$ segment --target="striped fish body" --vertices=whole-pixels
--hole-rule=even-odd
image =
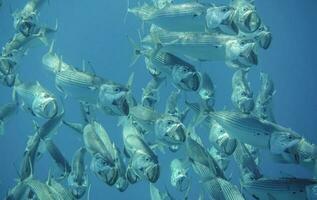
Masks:
[[[72,194],[69,190],[65,188],[59,183],[53,179],[50,179],[48,183],[48,185],[50,189],[51,190],[53,195],[56,197],[59,197],[56,199],[67,200],[75,200],[74,196]]]
[[[234,112],[223,111],[219,112],[214,112],[210,114],[213,119],[223,127],[230,136],[239,140],[240,142],[249,144],[256,147],[263,148],[269,148],[270,138],[271,135],[276,129],[274,125],[270,123],[262,121],[255,117],[248,115],[238,113]]]
[[[281,199],[307,199],[306,188],[308,186],[310,186],[316,184],[316,181],[312,180],[305,179],[287,178],[283,178],[279,179],[261,179],[254,181],[247,182],[241,183],[244,190],[249,194],[262,200]]]
[[[154,42],[161,46],[161,51],[166,52],[180,56],[184,56],[189,57],[196,60],[209,61],[225,61],[226,57],[226,38],[220,36],[216,34],[200,33],[195,33],[181,32],[183,33],[175,32],[167,32],[163,30],[159,29],[159,30],[152,31],[151,36]]]
[[[208,7],[204,5],[194,2],[187,2],[189,3],[177,4],[172,4],[161,9],[159,9],[152,13],[145,21],[159,26],[169,31],[182,32],[204,32],[206,29],[206,12]]]
[[[34,179],[30,179],[25,182],[25,183],[35,194],[37,198],[37,199],[42,200],[59,200],[61,199],[56,196],[58,195],[54,195],[54,193],[50,188],[49,186],[45,184],[40,182],[40,181]]]
[[[74,68],[70,68],[57,72],[56,73],[55,82],[56,86],[65,96],[69,96],[78,100],[83,101],[94,104],[96,105],[99,92],[99,87],[102,81],[101,78],[95,76],[84,72],[79,71]]]
[[[221,178],[215,178],[211,180],[209,180],[203,183],[204,188],[210,199],[221,200],[243,200],[245,199],[240,192],[236,186],[229,182]]]

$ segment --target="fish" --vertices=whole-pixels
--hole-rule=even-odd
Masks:
[[[208,153],[213,157],[218,164],[222,170],[222,171],[226,171],[228,168],[230,162],[229,158],[230,159],[229,155],[224,153],[220,151],[214,147],[212,145],[212,147],[208,149]]]
[[[136,44],[131,38],[130,42],[135,50],[133,50],[135,59],[136,61],[142,54],[145,58],[145,61],[147,68],[150,72],[153,71],[158,74],[155,76],[159,76],[161,80],[165,77],[172,81],[173,85],[177,88],[186,91],[196,91],[198,88],[200,83],[198,74],[196,68],[191,64],[169,52],[164,52],[152,47],[148,47],[141,42],[141,46]]]
[[[203,186],[206,192],[210,199],[233,200],[243,200],[245,199],[236,186],[234,185],[230,182],[224,179],[217,177],[216,178],[206,181],[203,184]]]
[[[36,21],[37,23],[37,18],[39,14],[39,10],[45,2],[49,2],[46,0],[29,0],[23,9],[15,11],[12,15],[14,20],[14,28],[18,31],[22,33],[23,35],[28,36],[33,33],[33,31],[37,26]]]
[[[208,109],[212,109],[215,103],[215,88],[210,76],[207,73],[203,72],[204,73],[200,73],[200,85],[198,90],[197,90],[199,95],[201,99],[206,105],[206,106]]]
[[[190,186],[191,180],[188,173],[189,168],[186,164],[184,160],[181,160],[176,158],[172,160],[170,165],[171,175],[170,182],[171,180],[171,185],[177,189],[177,190],[182,192],[187,191]]]
[[[58,111],[58,105],[57,100],[54,94],[45,88],[38,82],[32,83],[33,82],[27,83],[25,83],[21,82],[18,78],[15,80],[15,84],[13,88],[13,100],[19,104],[22,109],[27,112],[32,114],[33,116],[41,118],[48,119],[52,118],[57,115]]]
[[[141,101],[143,106],[146,107],[152,108],[154,109],[156,104],[159,100],[159,89],[164,79],[158,76],[154,75],[152,75],[153,78],[151,79],[143,90],[142,96],[142,100]]]
[[[241,179],[246,182],[247,181],[251,181],[259,179],[263,177],[262,173],[261,173],[258,165],[255,160],[255,159],[248,149],[245,144],[241,143],[238,143],[236,150],[233,155],[234,155],[234,158],[238,165],[240,170],[241,175]]]
[[[71,167],[68,161],[65,157],[60,150],[53,141],[52,139],[46,139],[45,142],[46,148],[52,158],[55,162],[58,167],[62,173],[63,174],[59,175],[58,180],[62,180],[68,177],[71,172]]]
[[[166,101],[165,112],[166,114],[171,115],[177,117],[181,122],[185,122],[184,121],[189,111],[189,108],[185,108],[184,110],[180,109],[177,104],[178,104],[179,100],[180,100],[181,90],[175,90],[177,91],[172,91],[170,95],[169,96]]]
[[[123,137],[125,152],[129,155],[130,159],[127,168],[126,174],[128,181],[132,184],[136,183],[139,179],[144,179],[148,180],[153,183],[157,181],[160,175],[160,168],[157,156],[155,154],[152,150],[144,140],[139,134],[138,130],[132,125],[130,121],[126,121],[123,126]]]
[[[44,44],[45,46],[49,44],[52,37],[55,33],[57,30],[57,24],[55,28],[43,27],[39,28],[35,33],[29,36],[25,36],[21,33],[16,33],[9,42],[6,43],[2,50],[2,56],[8,57],[12,57],[12,56],[21,54],[25,54],[28,49],[34,46],[38,46],[40,44]]]
[[[255,32],[249,33],[240,32],[239,37],[242,37],[246,39],[250,39],[257,43],[257,47],[258,46],[263,49],[266,50],[269,48],[272,42],[273,38],[272,34],[270,30],[266,25],[262,24],[261,25]]]
[[[225,176],[224,173],[221,168],[215,160],[202,145],[197,142],[191,138],[187,138],[186,143],[186,152],[190,162],[191,162],[194,169],[201,179],[207,179],[217,177],[224,178],[225,180]]]
[[[114,185],[118,178],[118,174],[119,170],[116,161],[115,150],[113,144],[104,128],[97,122],[93,122],[86,125],[84,129],[84,133],[83,135],[84,139],[85,147],[89,153],[93,158],[91,162],[90,168],[98,178],[99,178],[104,182],[109,185]]]
[[[9,87],[13,87],[15,82],[16,74],[16,72],[17,58],[10,57],[0,56],[0,80],[3,85]]]
[[[213,121],[210,127],[209,138],[209,140],[214,146],[217,150],[225,154],[226,155],[232,155],[236,148],[238,143],[236,139],[235,138],[231,138],[228,133],[224,130],[224,128],[217,123],[218,122]]]
[[[230,136],[237,139],[241,142],[260,148],[269,149],[273,152],[280,153],[281,149],[274,149],[275,147],[277,148],[281,147],[279,145],[283,144],[284,147],[291,144],[301,138],[301,136],[291,130],[270,122],[256,118],[256,117],[240,113],[227,111],[221,111],[217,112],[210,112],[210,116],[225,129]]]
[[[9,103],[2,105],[0,108],[0,136],[5,134],[5,124],[13,115],[17,113],[18,109],[18,105],[15,103]]]
[[[86,150],[84,147],[80,147],[75,153],[73,157],[71,169],[71,171],[68,177],[68,184],[70,188],[71,192],[76,199],[78,199],[82,198],[85,194],[88,187],[88,176],[86,172],[85,159]]]
[[[273,122],[275,122],[275,119],[273,111],[273,97],[276,92],[275,90],[273,81],[268,74],[264,73],[260,73],[261,87],[259,92],[256,98],[255,104],[254,113],[257,117],[261,119],[266,120]]]
[[[181,145],[186,139],[185,128],[183,124],[177,117],[166,114],[159,114],[152,110],[142,106],[138,105],[139,106],[132,107],[130,116],[143,126],[147,131],[154,130],[155,138],[163,144],[168,146],[175,145]]]
[[[250,87],[250,85],[247,81],[247,74],[245,71],[239,70],[234,73],[234,74],[232,78],[232,91],[231,100],[233,104],[237,110],[243,113],[248,114],[252,112],[255,106],[254,100],[253,97],[253,93]]]
[[[63,120],[64,114],[65,113],[63,109],[61,112],[57,114],[53,117],[52,118],[47,120],[42,126],[38,127],[36,131],[39,132],[39,135],[42,140],[45,140],[49,138],[54,134],[55,134],[61,125]]]
[[[184,2],[186,3],[169,4],[164,7],[160,8],[151,5],[145,4],[141,6],[129,9],[127,11],[139,17],[143,21],[147,23],[154,24],[166,30],[176,32],[213,32],[218,30],[230,34],[237,34],[238,30],[236,26],[232,23],[232,17],[234,13],[234,9],[229,6],[217,6],[211,5],[195,2]]]
[[[58,182],[49,174],[48,181],[47,179],[46,185],[48,185],[51,192],[55,197],[56,199],[71,200],[75,200],[75,199],[71,192],[60,183]]]
[[[38,180],[31,178],[33,179],[29,179],[24,182],[25,185],[30,188],[30,189],[36,196],[37,199],[42,200],[54,200],[58,199],[57,196],[47,184],[43,183]]]
[[[242,39],[238,38],[228,35],[212,33],[202,33],[180,32],[168,32],[157,27],[153,27],[151,31],[149,36],[144,38],[142,42],[155,44],[160,47],[159,51],[166,52],[173,54],[177,56],[184,56],[189,58],[193,60],[204,61],[224,61],[229,67],[236,68],[241,68],[245,70],[258,63],[257,55],[255,51],[255,43],[249,40]]]
[[[251,195],[258,199],[266,199],[270,200],[275,199],[308,199],[307,197],[306,190],[307,186],[316,185],[316,180],[305,179],[295,178],[263,178],[261,179],[244,182],[241,183],[243,189],[246,193]]]
[[[254,1],[252,0],[233,0],[230,5],[235,9],[235,13],[234,14],[233,19],[235,23],[238,27],[240,31],[244,32],[249,33],[255,32],[261,25],[261,19],[258,14],[254,5]]]
[[[116,183],[115,182],[115,187],[121,192],[123,192],[128,188],[129,184],[129,182],[126,176],[126,173],[127,167],[124,161],[123,156],[117,146],[116,148],[116,153],[118,161],[119,175],[119,177]]]
[[[5,196],[4,200],[13,200],[26,198],[27,194],[29,191],[26,185],[22,182],[18,182],[13,188],[9,190]]]

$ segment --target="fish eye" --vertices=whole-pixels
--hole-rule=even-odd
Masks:
[[[222,12],[226,12],[230,9],[226,7],[224,8],[222,8],[221,10]]]
[[[243,8],[244,13],[245,12],[249,10],[246,6],[245,8]]]
[[[261,31],[264,31],[264,27],[261,27],[257,30]]]
[[[114,91],[116,92],[120,92],[121,90],[121,88],[117,87],[116,87]]]
[[[241,42],[240,40],[240,45],[245,45],[246,43],[246,42],[242,40]]]

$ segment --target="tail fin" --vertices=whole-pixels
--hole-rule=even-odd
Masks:
[[[127,36],[128,39],[133,49],[132,61],[131,62],[129,66],[130,67],[134,65],[140,57],[142,53],[142,49],[140,45],[135,42],[131,37]]]

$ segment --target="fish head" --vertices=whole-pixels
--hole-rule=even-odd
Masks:
[[[233,7],[223,5],[225,6],[211,7],[207,9],[206,20],[207,23],[206,24],[208,29],[212,29],[219,28],[224,32],[230,34],[236,34],[239,32],[238,28],[235,23],[233,19],[234,13],[235,15],[235,10]]]
[[[16,27],[14,27],[26,37],[28,37],[35,33],[37,29],[37,24],[36,24],[33,16],[32,15],[26,18],[20,18],[16,23]]]
[[[138,151],[132,156],[131,161],[131,167],[134,171],[137,176],[148,180],[153,183],[157,181],[160,175],[160,168],[158,162],[157,157],[153,157],[153,156],[143,152],[144,151]]]
[[[73,172],[71,172],[68,177],[68,184],[72,193],[76,199],[79,199],[83,197],[88,187],[88,178],[86,174],[85,173],[84,177],[79,177]]]
[[[301,136],[289,130],[285,129],[286,130],[276,131],[271,134],[269,148],[270,146],[270,150],[272,153],[279,154],[284,153],[289,151],[289,150],[300,142],[302,138]]]
[[[58,108],[57,102],[55,96],[54,98],[51,94],[43,92],[34,100],[32,105],[32,109],[37,116],[40,117],[44,118],[49,119],[53,117],[57,114]]]
[[[178,190],[182,192],[187,190],[190,185],[190,181],[187,170],[183,169],[174,169],[174,170],[171,177],[171,182],[172,186],[176,187],[177,189]]]
[[[171,145],[175,145],[184,143],[186,139],[186,133],[184,125],[182,124],[178,118],[173,116],[167,115],[163,115],[162,117],[155,121],[155,133],[163,142],[168,144]]]
[[[236,39],[238,40],[231,40],[226,43],[226,58],[232,63],[232,67],[241,68],[249,68],[250,66],[257,65],[258,63],[258,57],[255,50],[256,46],[254,42],[250,40],[240,39]]]
[[[119,170],[117,166],[114,163],[103,156],[99,154],[97,154],[93,157],[90,167],[93,172],[103,181],[107,184],[111,186],[115,184],[118,178]]]
[[[262,25],[258,30],[258,32],[255,37],[254,39],[255,39],[261,48],[266,49],[268,49],[272,41],[272,34],[269,30],[265,25]]]
[[[124,177],[119,177],[115,185],[116,188],[121,192],[123,192],[128,188],[129,184],[128,180]]]
[[[0,71],[0,82],[4,85],[8,87],[13,87],[15,82],[16,76],[16,74],[14,73],[9,74],[5,75],[3,75]]]
[[[113,115],[118,115],[120,116],[124,115],[128,115],[129,113],[128,88],[122,85],[114,83],[105,83],[100,86],[99,97],[98,96],[99,104],[104,111],[109,113]]]
[[[254,32],[260,27],[261,23],[261,19],[258,15],[254,6],[248,3],[244,3],[246,4],[242,4],[237,7],[236,8],[235,14],[234,18],[237,25],[241,31],[248,33]]]
[[[252,92],[249,91],[244,89],[238,89],[233,92],[232,100],[237,108],[242,112],[245,113],[249,113],[253,110],[255,105]]]
[[[189,68],[191,67],[185,66],[176,66],[178,67],[174,67],[172,71],[172,79],[175,85],[184,90],[195,91],[199,88],[200,82],[199,75],[196,71],[196,70]]]

